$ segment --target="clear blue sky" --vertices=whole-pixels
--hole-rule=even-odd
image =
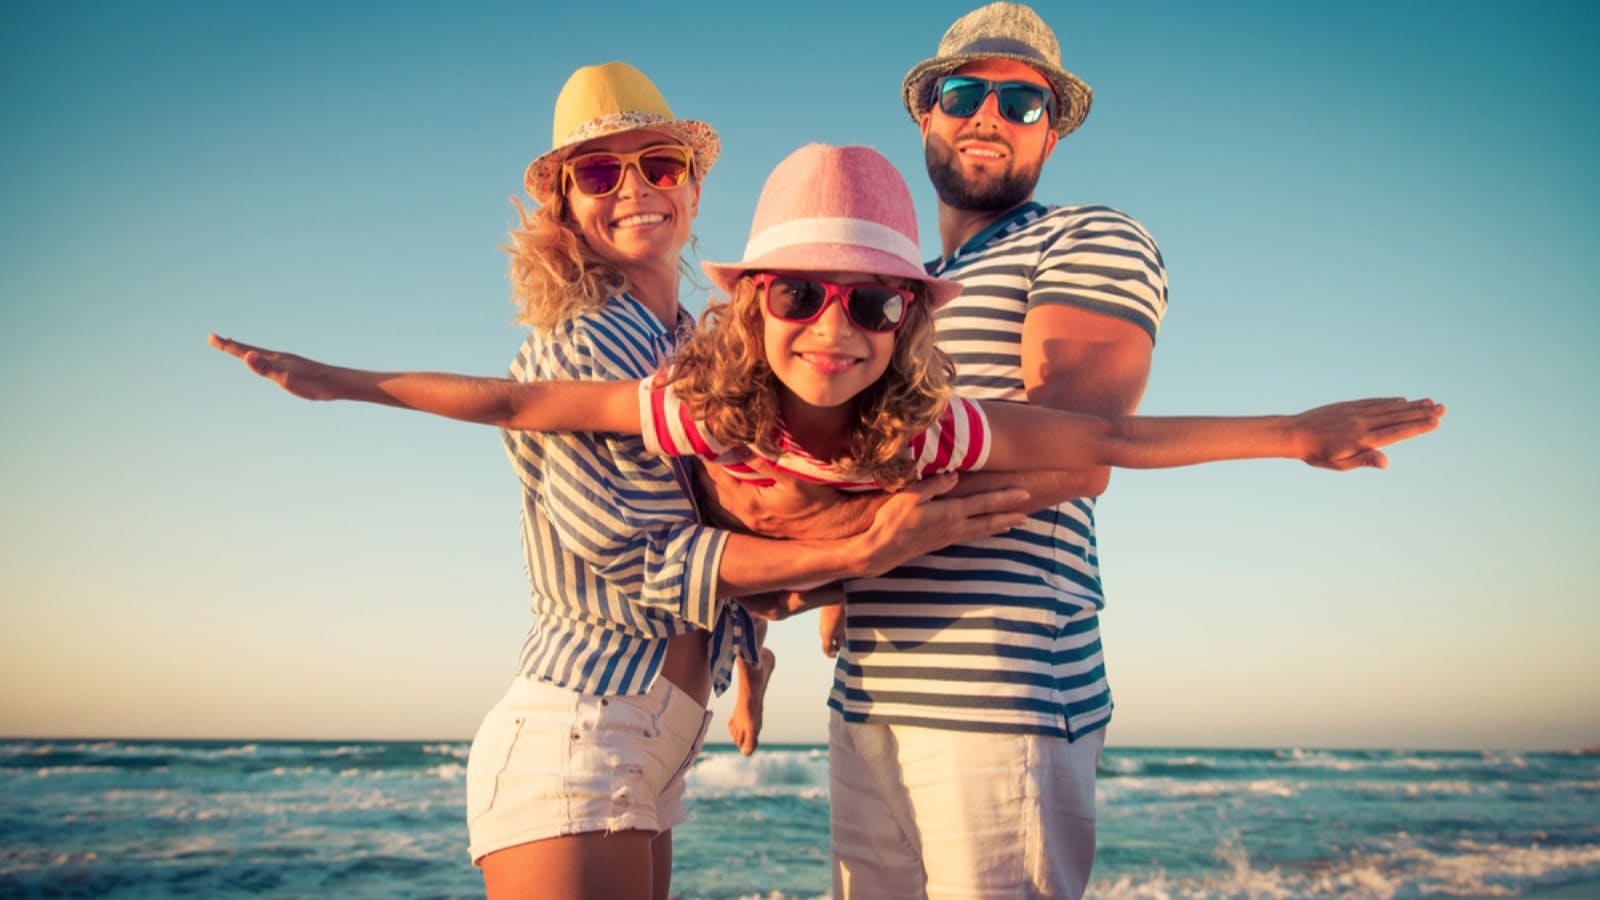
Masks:
[[[296,402],[204,345],[208,330],[354,365],[501,373],[518,346],[500,244],[526,162],[549,146],[552,102],[568,72],[580,65],[624,58],[653,76],[680,115],[711,120],[725,141],[696,225],[703,259],[737,258],[759,186],[775,162],[807,140],[875,145],[907,173],[934,253],[933,202],[898,83],[972,0],[885,4],[581,4],[7,3],[0,32],[0,424],[5,512],[0,543],[0,735],[466,738],[505,684],[528,619],[513,481],[494,431],[384,409]],[[1116,476],[1101,506],[1101,548],[1110,605],[1102,620],[1118,707],[1113,744],[1550,748],[1600,744],[1600,621],[1593,465],[1600,181],[1600,7],[1590,2],[1354,2],[1335,5],[1261,2],[1048,3],[1069,66],[1097,90],[1089,122],[1058,149],[1038,190],[1043,201],[1113,204],[1145,222],[1166,254],[1172,293],[1143,410],[1150,413],[1288,412],[1329,400],[1378,394],[1432,395],[1452,409],[1442,431],[1395,450],[1390,471],[1336,475],[1281,460]],[[768,739],[822,740],[828,672],[808,618],[776,627],[777,673]]]

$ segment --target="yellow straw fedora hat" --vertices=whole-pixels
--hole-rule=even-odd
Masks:
[[[1080,126],[1089,113],[1094,93],[1082,80],[1062,67],[1058,41],[1054,33],[1029,6],[1007,2],[995,2],[968,13],[954,22],[940,41],[936,56],[920,62],[907,73],[902,85],[902,100],[913,119],[919,121],[932,108],[936,81],[971,62],[996,58],[1016,60],[1031,66],[1047,79],[1055,95],[1057,111],[1055,131],[1063,137]]]
[[[530,195],[543,203],[557,193],[562,165],[578,145],[597,138],[630,131],[645,130],[661,132],[686,145],[693,154],[695,174],[702,179],[717,160],[721,143],[716,131],[706,122],[676,118],[658,88],[639,70],[621,61],[580,68],[568,78],[556,101],[553,125],[552,149],[534,160],[525,171],[525,187]]]

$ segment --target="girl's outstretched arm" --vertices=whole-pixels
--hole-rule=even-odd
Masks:
[[[637,381],[580,381],[520,382],[510,379],[421,372],[379,372],[328,365],[296,355],[264,349],[211,334],[209,344],[244,361],[251,371],[275,382],[293,395],[312,400],[350,400],[394,406],[513,430],[606,432],[640,434],[641,424]]]
[[[1125,468],[1166,468],[1230,459],[1280,457],[1301,459],[1309,464],[1341,471],[1359,467],[1386,468],[1387,458],[1378,448],[1434,430],[1446,409],[1427,399],[1381,398],[1332,404],[1290,416],[1232,417],[1119,417],[1108,419],[1019,404],[991,402],[982,404],[993,434],[986,469],[1019,471],[1108,465]]]

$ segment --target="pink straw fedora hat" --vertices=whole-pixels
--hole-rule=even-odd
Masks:
[[[1056,133],[1063,137],[1081,125],[1089,113],[1093,98],[1092,88],[1062,66],[1059,45],[1055,34],[1029,6],[1006,2],[995,2],[964,15],[952,24],[939,43],[936,56],[919,63],[908,72],[902,84],[902,101],[915,121],[932,109],[935,81],[971,62],[996,58],[1016,60],[1033,67],[1048,81],[1055,95],[1057,108]]]
[[[720,140],[715,130],[704,122],[676,118],[658,88],[639,70],[621,61],[580,68],[569,77],[555,103],[552,149],[529,164],[524,177],[528,194],[544,203],[558,191],[561,167],[577,146],[595,138],[638,130],[658,131],[686,145],[693,153],[695,175],[702,179],[715,163],[720,151]]]
[[[960,293],[959,283],[929,276],[922,265],[913,201],[906,183],[890,161],[876,150],[859,146],[836,147],[812,143],[793,152],[776,167],[766,181],[758,202],[743,259],[736,263],[702,263],[703,270],[728,295],[741,275],[753,271],[813,272],[850,271],[894,276],[920,282],[928,288],[935,309]]]

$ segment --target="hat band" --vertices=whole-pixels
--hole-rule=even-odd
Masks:
[[[974,40],[958,50],[954,55],[1005,55],[1020,56],[1032,59],[1048,64],[1052,64],[1043,52],[1027,43],[1016,39],[1001,37],[987,37]]]
[[[852,245],[889,253],[920,269],[922,265],[919,247],[900,231],[873,221],[850,218],[835,217],[796,219],[766,229],[750,239],[744,254],[744,261],[753,262],[768,253],[798,245],[827,244]]]
[[[654,126],[665,126],[674,124],[674,118],[643,110],[622,110],[598,115],[581,123],[570,131],[563,140],[555,144],[553,151],[594,138],[625,131],[648,129]]]

